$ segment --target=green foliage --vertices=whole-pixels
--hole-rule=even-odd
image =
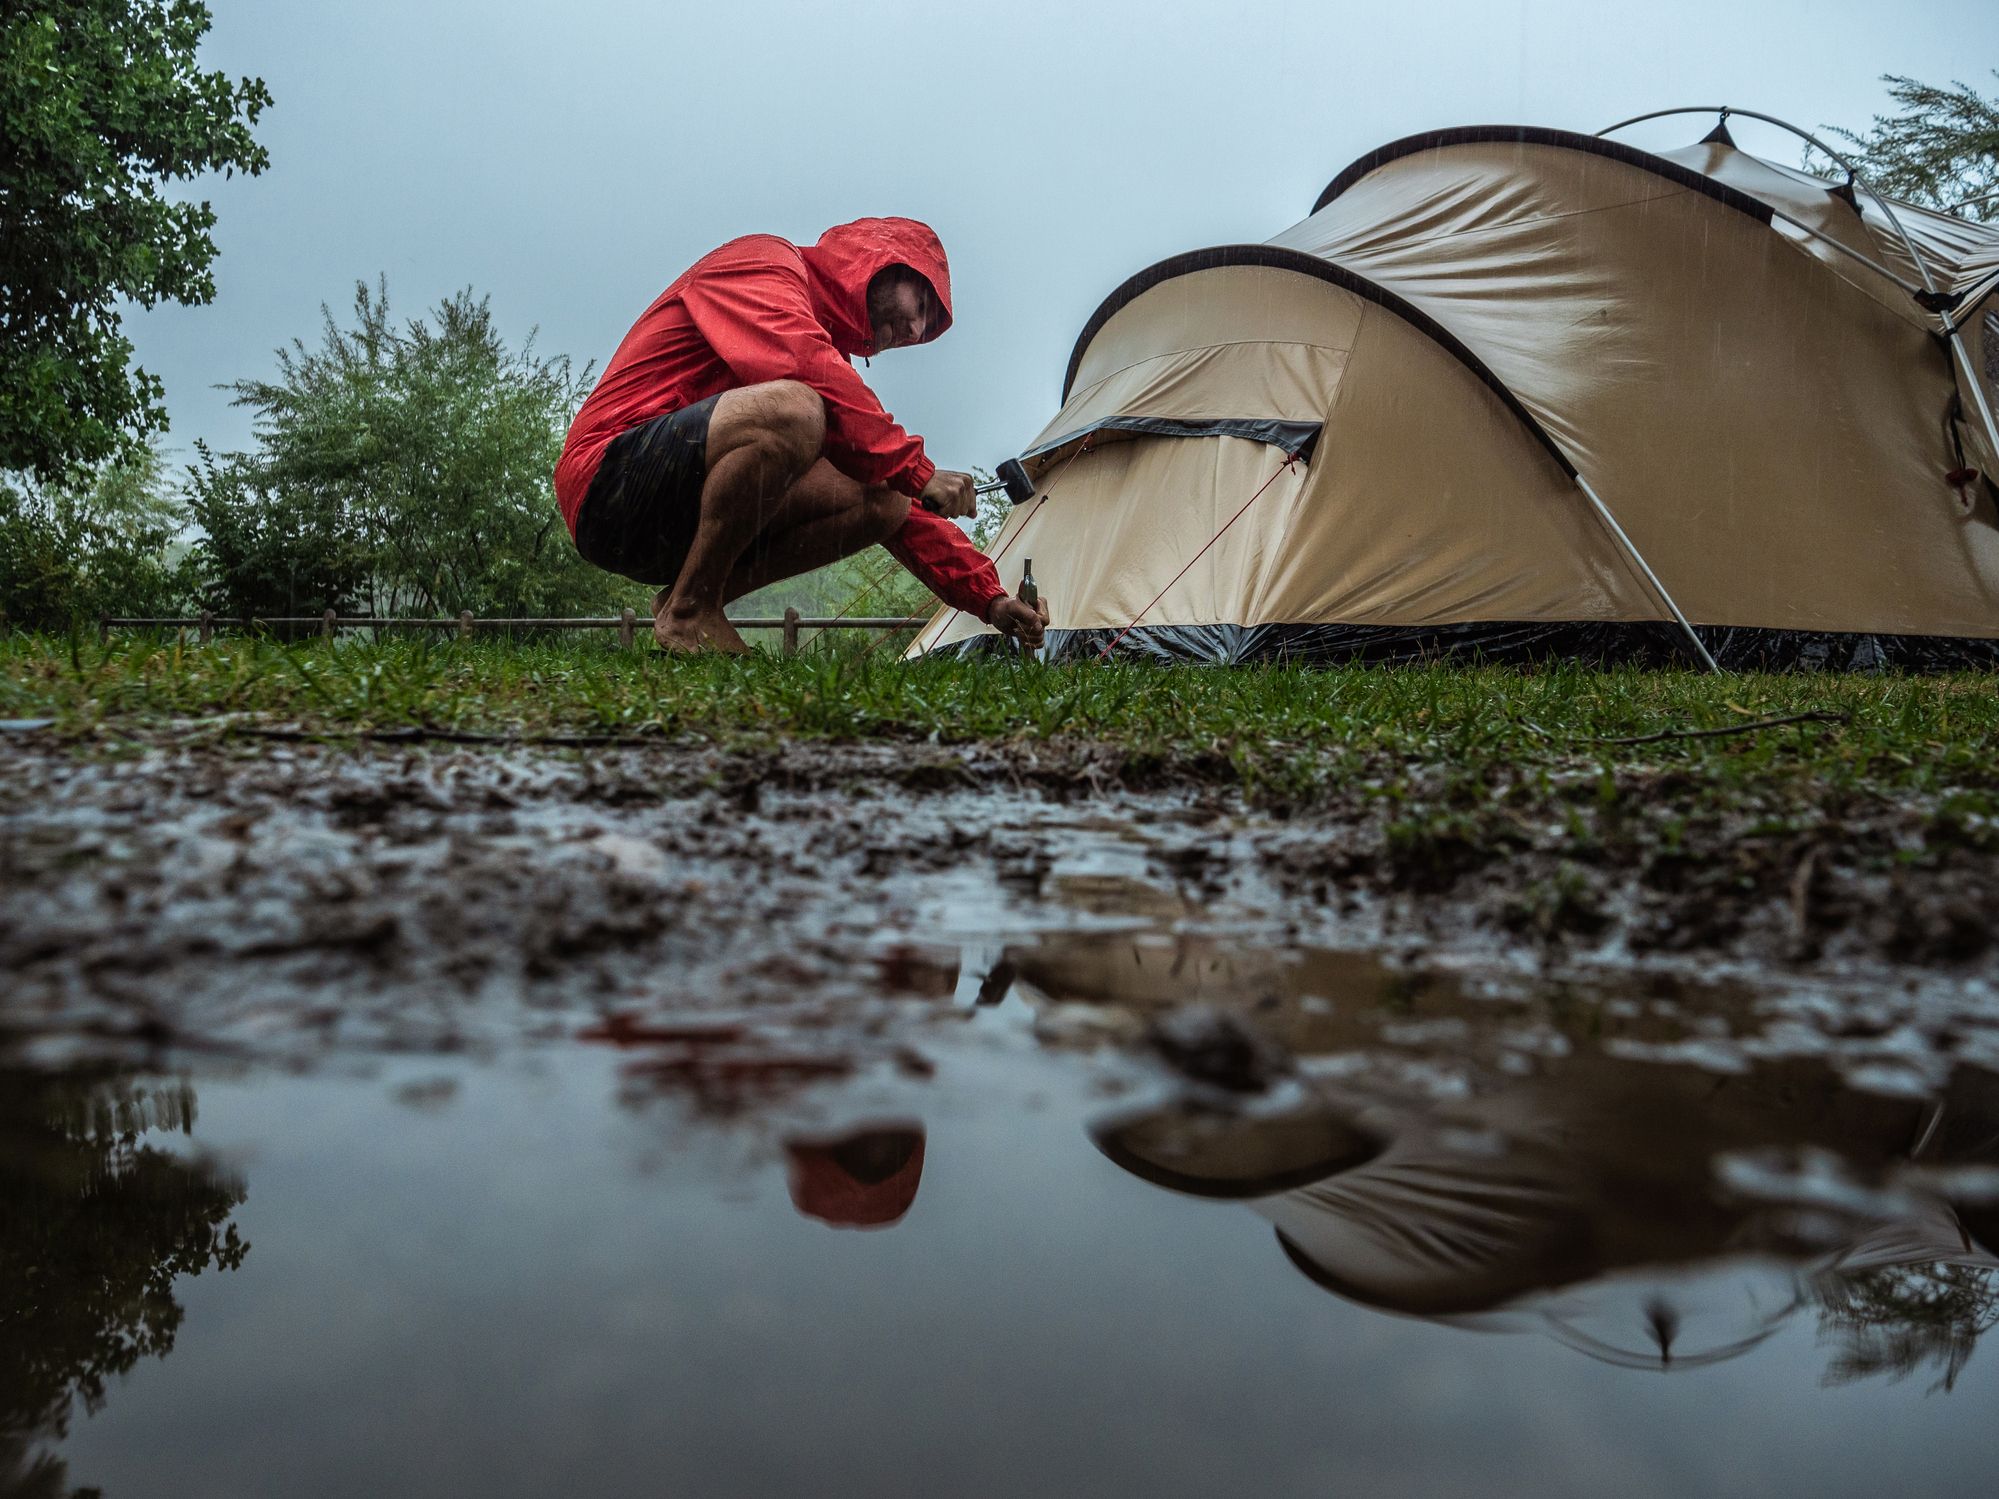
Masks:
[[[568,421],[589,382],[565,358],[541,359],[531,343],[512,351],[494,327],[488,302],[467,290],[442,301],[430,317],[395,326],[385,284],[357,286],[351,327],[341,327],[326,310],[320,344],[279,350],[276,379],[239,381],[230,388],[256,415],[256,452],[218,457],[204,451],[191,476],[193,513],[206,535],[197,548],[212,608],[232,616],[343,612],[536,616],[593,613],[644,603],[637,587],[590,567],[576,553],[553,501],[550,480]]]
[[[133,346],[122,334],[119,301],[205,303],[213,298],[214,214],[209,204],[170,201],[162,187],[214,170],[260,173],[268,159],[249,131],[271,99],[262,81],[199,71],[194,58],[211,16],[196,0],[11,0],[0,12],[0,472],[29,472],[52,484],[78,465],[96,466],[167,425],[159,380],[129,366]]]
[[[1835,127],[1833,132],[1852,144],[1851,158],[1864,180],[1886,195],[1939,210],[1964,204],[1964,216],[1987,222],[1999,217],[1999,183],[1999,99],[1986,99],[1967,84],[1955,82],[1946,89],[1897,74],[1882,78],[1899,109],[1895,114],[1877,116],[1865,134]],[[1814,170],[1825,170],[1828,164],[1813,162]]]
[[[104,614],[170,615],[186,606],[188,590],[184,564],[173,557],[184,518],[182,507],[165,483],[161,460],[153,449],[143,446],[108,465],[92,479],[45,485],[24,479],[18,489],[0,482],[0,605],[12,625],[59,631]]]
[[[369,550],[366,537],[338,492],[298,488],[279,494],[254,461],[238,454],[221,461],[203,443],[197,442],[198,463],[189,472],[190,512],[204,533],[195,544],[192,562],[202,600],[218,614],[235,617],[290,616],[321,613],[329,607],[348,613],[368,596]]]

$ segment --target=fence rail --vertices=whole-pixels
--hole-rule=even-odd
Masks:
[[[100,616],[100,639],[106,639],[113,628],[194,629],[202,643],[210,641],[216,628],[258,629],[279,626],[313,626],[324,639],[350,629],[429,629],[454,631],[459,639],[469,639],[479,631],[518,629],[616,629],[622,646],[629,649],[636,643],[639,621],[634,610],[626,609],[619,616],[550,618],[530,617],[477,617],[467,611],[456,616],[411,617],[341,616],[330,610],[319,615],[231,617],[204,612],[194,617],[140,617]],[[789,607],[782,616],[730,618],[738,629],[780,629],[784,655],[797,654],[800,630],[854,629],[890,632],[921,627],[931,617],[928,613],[899,616],[808,617]]]

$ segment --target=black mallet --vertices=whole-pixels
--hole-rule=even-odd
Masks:
[[[1030,500],[1035,492],[1035,484],[1018,457],[1003,462],[997,467],[995,480],[975,486],[975,494],[983,496],[1003,489],[1011,504],[1016,507]]]

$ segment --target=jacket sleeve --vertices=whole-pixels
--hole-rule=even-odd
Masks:
[[[991,561],[978,550],[958,525],[914,503],[904,524],[885,544],[886,548],[945,603],[983,621],[992,601],[1007,594]]]
[[[912,497],[920,495],[935,471],[920,438],[903,430],[888,414],[815,317],[804,269],[780,258],[744,256],[703,266],[681,290],[682,303],[703,338],[743,385],[791,378],[812,387],[824,401],[827,421],[826,455],[840,471],[863,484],[884,484]]]

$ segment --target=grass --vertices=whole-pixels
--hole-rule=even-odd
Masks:
[[[672,660],[599,642],[221,639],[205,646],[165,637],[56,638],[0,637],[0,717],[52,718],[80,754],[110,753],[186,733],[215,736],[247,721],[342,735],[411,728],[520,734],[606,734],[751,753],[709,776],[754,784],[769,772],[753,756],[778,745],[888,743],[907,747],[888,764],[792,756],[788,778],[820,768],[831,795],[857,777],[962,786],[967,771],[949,747],[975,745],[1034,782],[1233,785],[1270,812],[1317,817],[1291,868],[1299,887],[1323,900],[1360,880],[1421,894],[1484,889],[1496,921],[1549,940],[1604,931],[1635,890],[1670,914],[1637,941],[1728,943],[1754,910],[1792,910],[1801,953],[1828,931],[1871,921],[1880,949],[1906,961],[1965,962],[1991,945],[1978,892],[1999,849],[1999,678],[1988,676],[1705,675],[1631,669],[1197,667],[900,660],[845,643],[798,657]],[[1663,732],[1728,729],[1801,713],[1834,720],[1633,744],[1606,742]],[[1872,893],[1825,893],[1834,866]]]
[[[936,660],[911,664],[844,645],[799,657],[670,660],[597,642],[278,641],[227,637],[204,646],[167,637],[67,638],[15,635],[0,640],[0,716],[55,718],[62,730],[103,734],[216,715],[249,714],[343,731],[415,726],[523,733],[629,731],[749,748],[781,739],[1018,743],[1085,740],[1116,747],[1133,766],[1199,762],[1290,797],[1370,781],[1392,801],[1403,772],[1420,765],[1479,782],[1496,765],[1574,779],[1595,774],[1585,800],[1615,804],[1621,767],[1665,767],[1716,785],[1871,789],[1946,796],[1960,821],[1993,814],[1989,793],[1999,785],[1999,681],[1986,676],[1872,677],[1809,674],[1711,677],[1684,672],[1550,668],[1169,668],[1139,664],[1046,666]],[[1841,715],[1845,723],[1797,725],[1722,738],[1618,746],[1597,741],[1669,730],[1729,728],[1753,719],[1811,712]]]

